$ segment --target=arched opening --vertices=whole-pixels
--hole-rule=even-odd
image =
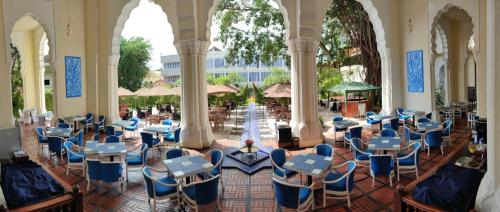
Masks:
[[[48,63],[49,55],[49,41],[44,27],[36,20],[32,17],[27,15],[16,21],[12,29],[11,37],[11,54],[13,61],[13,75],[12,88],[14,93],[13,101],[13,108],[15,116],[23,115],[24,120],[28,120],[27,114],[31,114],[31,118],[36,118],[38,113],[43,113],[47,112],[46,85],[46,69],[50,69],[50,63]],[[53,108],[51,97],[48,97],[50,101],[48,109],[52,110]],[[47,83],[50,87],[53,83],[50,76]],[[17,72],[19,71],[20,77],[16,79]],[[16,89],[20,91],[18,95],[15,92]],[[16,82],[13,80],[21,80]]]
[[[431,31],[431,69],[431,84],[433,100],[433,110],[435,111],[445,106],[449,106],[454,103],[463,102],[469,102],[475,105],[476,89],[476,71],[475,58],[473,52],[474,47],[473,34],[474,25],[470,16],[465,10],[453,5],[448,5],[442,9],[434,19]]]
[[[114,120],[119,118],[126,119],[132,116],[136,116],[143,120],[154,112],[159,113],[161,105],[171,100],[176,100],[178,108],[178,97],[171,98],[156,96],[151,96],[146,92],[139,94],[142,97],[120,97],[118,94],[118,87],[124,88],[132,92],[136,92],[142,88],[150,88],[154,86],[159,86],[163,87],[167,86],[166,68],[167,66],[164,57],[171,55],[177,55],[177,51],[173,44],[174,36],[166,14],[161,6],[150,0],[132,0],[124,6],[115,26],[112,41],[112,52],[110,58],[110,70],[111,74],[109,91],[110,105],[110,119]]]

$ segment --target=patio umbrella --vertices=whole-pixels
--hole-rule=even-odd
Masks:
[[[264,90],[265,96],[267,98],[291,98],[291,85],[288,83],[278,83],[280,84],[276,84]]]
[[[181,96],[181,87],[176,87],[169,89],[170,95],[175,96]]]
[[[135,94],[129,90],[125,88],[121,87],[119,87],[117,91],[117,95],[120,97],[133,96],[135,96]]]
[[[238,91],[238,89],[229,86],[223,85],[208,85],[207,87],[207,91],[208,95],[216,95],[230,93],[237,93]]]

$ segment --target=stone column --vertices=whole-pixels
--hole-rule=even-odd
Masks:
[[[208,117],[207,81],[205,67],[205,62],[206,56],[210,42],[197,40],[188,40],[184,41],[180,41],[175,44],[176,47],[181,59],[181,113],[181,140],[180,146],[188,148],[201,149],[205,147],[209,147],[214,139]]]
[[[500,94],[499,90],[500,74],[496,73],[496,68],[500,66],[500,35],[498,30],[500,29],[500,22],[496,22],[500,15],[500,0],[487,0],[487,15],[486,53],[487,79],[486,83],[487,103],[488,132],[487,137],[487,171],[483,178],[476,198],[475,207],[476,211],[497,211],[500,207],[500,155],[497,154],[500,152],[500,135],[496,132],[500,131],[500,117],[500,113],[496,111],[500,106]]]
[[[318,116],[318,99],[316,69],[316,55],[319,42],[317,40],[308,38],[295,38],[289,40],[289,46],[292,59],[291,75],[292,105],[292,118],[290,122],[294,136],[300,137],[300,147],[311,147],[321,143],[324,138]]]

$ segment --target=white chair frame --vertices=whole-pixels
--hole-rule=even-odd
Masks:
[[[222,150],[217,149],[213,149],[207,152],[203,155],[204,158],[211,157],[212,152],[213,152],[217,151],[221,153],[222,156],[220,160],[215,164],[213,169],[209,171],[209,173],[214,169],[217,167],[219,167],[220,173],[219,172],[220,178],[219,178],[221,185],[222,189],[222,193],[224,193],[225,189],[222,177],[222,171],[223,173],[222,167],[222,163],[224,158],[224,154]],[[183,154],[184,156],[184,153]]]
[[[415,172],[417,179],[419,176],[419,171],[417,163],[418,157],[417,150],[418,152],[421,147],[420,145],[419,148],[412,150],[407,156],[401,157],[396,157],[397,177],[397,181],[400,181],[400,173],[410,173]],[[408,166],[399,165],[399,161],[402,160],[403,160],[408,158],[412,156],[416,158],[414,158],[415,163],[414,165]],[[413,144],[414,143],[410,143],[405,149],[410,149]]]
[[[126,155],[125,157],[125,167],[126,175],[125,177],[127,184],[129,179],[128,175],[129,171],[142,171],[145,165],[146,166],[147,164],[147,158],[145,158],[143,159],[143,163],[140,165],[129,165],[126,160]],[[135,148],[129,151],[126,153],[135,152],[138,150],[139,155],[137,156],[142,157],[142,155],[147,153],[148,151],[148,147],[146,146],[147,147],[143,150],[140,149],[142,145],[142,144],[135,147]],[[141,168],[138,170],[129,170],[129,168]]]
[[[67,159],[66,170],[66,175],[68,175],[70,169],[77,169],[82,170],[82,174],[85,175],[86,171],[86,167],[85,158],[82,158],[82,162],[72,163],[69,160],[69,152],[66,153],[67,156],[66,161]],[[76,145],[74,144],[71,145],[73,146],[77,146],[78,149],[80,150],[84,150],[84,147],[80,147]],[[68,142],[67,140],[66,142]]]
[[[368,166],[370,164],[370,160],[369,159],[365,161],[366,160],[358,160],[357,158],[353,158],[357,165],[360,166]],[[371,155],[371,153],[365,152],[362,150],[358,148],[351,143],[351,151],[356,151],[356,149],[359,153],[360,152],[364,154]],[[361,145],[368,145],[363,140],[358,138],[361,142]]]
[[[351,205],[350,198],[350,193],[348,190],[349,179],[349,175],[356,170],[356,167],[351,171],[346,173],[340,178],[335,180],[329,181],[327,181],[323,179],[322,184],[323,182],[323,207],[326,207],[326,200],[327,198],[332,199],[347,199],[348,206],[350,209]],[[329,184],[336,183],[344,179],[345,178],[347,178],[346,181],[346,190],[341,192],[335,191],[330,190],[326,189],[326,184]],[[337,169],[346,165],[349,163],[354,163],[355,167],[357,162],[351,161],[346,161],[344,163],[334,167],[331,168],[333,169]],[[329,195],[334,195],[332,196],[327,196]]]
[[[313,189],[315,185],[315,183],[310,184],[312,185],[307,186],[295,184],[292,184],[285,181],[279,180],[282,178],[278,177],[278,178],[273,177],[273,181],[278,181],[279,182],[287,186],[294,187],[303,188],[307,188],[311,189],[311,193],[304,203],[300,204],[300,198],[297,198],[298,203],[297,204],[298,206],[297,211],[301,212],[302,211],[308,211],[307,209],[311,208],[311,210],[315,211],[314,198],[314,191]],[[279,207],[280,209],[281,207],[277,202],[276,197],[275,199],[275,211],[279,211]],[[274,186],[274,182],[273,183]]]
[[[288,181],[289,178],[286,177],[286,175],[283,177],[276,175],[275,174],[275,169],[277,169],[283,172],[284,173],[286,173],[286,170],[284,168],[280,168],[275,162],[271,156],[270,157],[272,165],[272,170],[271,177],[274,178],[283,180]],[[284,149],[283,149],[285,152],[285,157],[289,157],[292,158],[293,156],[288,150]],[[302,173],[299,172],[300,183],[302,184]]]
[[[393,186],[392,179],[394,177],[395,173],[394,172],[394,168],[390,173],[388,178],[389,178],[390,185],[391,187]],[[375,181],[376,177],[372,171],[370,166],[370,174],[372,178],[372,187],[376,186],[375,185]],[[369,157],[377,157],[388,156],[392,157],[394,155],[381,154],[383,155],[372,155]]]
[[[182,194],[182,204],[184,204],[195,210],[195,212],[198,212],[198,205],[197,205],[195,200],[191,199],[185,192],[181,192]],[[220,176],[222,175],[220,174],[219,174],[215,176],[210,175],[210,178],[208,178],[205,180],[201,181],[193,182],[189,184],[183,184],[182,187],[190,186],[194,186],[197,184],[204,183],[211,180],[214,178],[219,177],[219,180],[221,180]],[[220,200],[219,196],[220,196],[219,194],[216,201],[217,203],[217,207],[219,210],[219,212],[221,208],[220,205]]]
[[[38,133],[35,128],[35,132],[37,135],[38,151],[38,155],[40,152],[40,146],[42,151],[43,151],[43,146],[46,145],[48,150],[48,143],[40,143],[38,139]],[[46,138],[48,136],[46,136],[42,134],[41,136]],[[36,127],[38,128],[42,128],[42,131],[46,131],[41,127]]]
[[[427,134],[432,132],[439,131],[440,134],[441,132],[441,130],[434,130],[430,131],[427,131],[423,136],[423,145],[424,149],[427,149],[427,156],[430,156],[430,148],[426,143],[425,141],[426,137]],[[440,146],[441,154],[444,155],[443,147],[444,139]],[[450,141],[451,143],[451,140]]]
[[[147,176],[148,178],[152,180],[153,185],[157,183],[164,186],[175,186],[177,190],[176,192],[171,194],[160,197],[156,197],[156,188],[157,187],[153,186],[153,205],[152,211],[156,211],[156,202],[160,200],[169,199],[175,197],[178,204],[179,206],[180,204],[180,197],[179,193],[180,193],[179,187],[179,183],[175,184],[168,184],[158,181],[158,178],[149,175],[145,173],[144,168],[142,170],[143,174]],[[161,173],[166,173],[167,171],[158,170],[150,167],[148,165],[148,168],[154,172]],[[151,199],[147,193],[146,189],[146,194],[148,199],[148,203],[149,205]]]

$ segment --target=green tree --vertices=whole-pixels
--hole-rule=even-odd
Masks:
[[[13,63],[11,69],[11,83],[12,101],[13,111],[14,117],[18,118],[20,116],[19,111],[23,109],[24,108],[23,87],[23,83],[21,73],[21,64],[20,55],[18,50],[16,46],[14,46],[11,42],[10,46],[11,50],[11,57],[13,61]]]
[[[272,85],[280,83],[289,83],[291,79],[290,78],[290,73],[281,69],[277,68],[273,68],[271,71],[270,75],[267,76],[263,81],[263,85],[266,87],[272,86]]]
[[[150,42],[140,37],[133,37],[127,40],[121,37],[120,48],[120,58],[118,68],[118,76],[119,80],[118,82],[119,86],[130,90],[134,92],[140,88],[143,80],[149,70],[147,64],[151,58],[151,50],[152,48]]]
[[[257,104],[264,105],[265,103],[265,96],[262,89],[258,87],[257,87],[255,83],[252,83],[255,97],[255,101]]]
[[[343,79],[342,80],[342,75],[339,70],[340,69],[328,67],[320,67],[319,69],[318,67],[317,77],[319,92],[321,97],[323,98],[327,98],[328,96],[329,89],[338,84],[342,83]]]

